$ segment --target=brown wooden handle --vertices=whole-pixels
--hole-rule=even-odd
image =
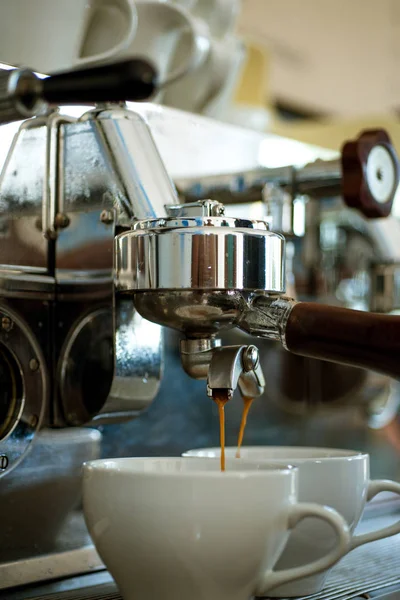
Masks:
[[[298,302],[292,309],[288,318],[285,331],[286,345],[288,350],[297,354],[369,369],[400,379],[400,316],[390,316],[347,309],[312,303]]]

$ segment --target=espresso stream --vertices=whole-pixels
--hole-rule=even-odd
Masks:
[[[220,463],[221,471],[225,471],[225,405],[229,399],[228,391],[224,389],[217,389],[213,391],[213,399],[218,406],[220,429],[220,445],[221,449],[220,458]],[[244,397],[243,399],[244,403],[238,439],[238,446],[236,454],[236,458],[240,458],[240,450],[243,440],[248,414],[254,398]]]
[[[243,440],[245,428],[247,423],[247,419],[250,408],[253,402],[254,398],[248,397],[243,397],[244,404],[241,421],[238,439],[238,445],[236,454],[236,458],[240,458],[240,453],[241,447]]]
[[[220,463],[221,471],[225,471],[225,405],[229,399],[228,390],[222,389],[214,389],[213,392],[213,399],[217,405],[219,413],[220,433],[220,447],[221,445]]]

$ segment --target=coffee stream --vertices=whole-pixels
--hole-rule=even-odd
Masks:
[[[225,471],[225,408],[225,404],[228,402],[229,398],[228,390],[222,389],[214,389],[213,392],[213,399],[216,403],[218,407],[219,414],[220,432],[220,442],[221,450],[220,461],[221,471]]]
[[[213,392],[213,399],[218,406],[220,429],[220,448],[221,446],[220,461],[221,471],[225,471],[225,405],[229,400],[229,395],[228,390],[222,389],[215,389]],[[238,439],[238,445],[236,457],[240,459],[240,451],[243,440],[248,414],[254,398],[244,397],[243,399],[244,403]]]
[[[236,454],[236,458],[240,458],[240,452],[242,444],[249,411],[254,399],[250,397],[243,397],[244,404],[241,421],[238,439],[238,445]]]

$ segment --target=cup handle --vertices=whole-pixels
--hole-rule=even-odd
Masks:
[[[294,528],[299,522],[308,517],[319,518],[329,523],[336,533],[338,538],[336,546],[329,553],[313,562],[297,567],[286,569],[279,571],[269,570],[263,574],[261,582],[258,585],[258,592],[264,595],[266,591],[291,581],[316,574],[329,568],[335,563],[345,554],[349,551],[351,541],[351,537],[348,525],[344,518],[332,508],[313,503],[300,503],[295,505],[290,509],[289,520],[289,528]]]
[[[173,69],[159,85],[162,88],[173,83],[199,67],[204,62],[211,50],[211,41],[209,29],[206,23],[202,20],[194,18],[183,8],[174,5],[166,5],[178,15],[184,26],[190,34],[190,47],[187,58],[184,63]]]
[[[351,550],[361,545],[400,533],[400,519],[397,522],[389,526],[364,534],[353,536],[351,544]],[[393,492],[400,495],[400,483],[389,480],[374,480],[369,482],[367,497],[367,501],[371,500],[374,497],[381,492]]]
[[[137,12],[135,7],[134,0],[120,0],[120,3],[125,5],[127,11],[129,23],[129,28],[123,40],[108,50],[95,55],[91,55],[87,57],[79,57],[76,61],[77,66],[89,65],[93,63],[98,63],[113,57],[127,50],[131,44],[135,36],[137,28],[138,22]],[[93,3],[93,9],[96,10],[96,0]]]

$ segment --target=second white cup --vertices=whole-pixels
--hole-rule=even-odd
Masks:
[[[93,461],[84,465],[83,502],[86,522],[91,536],[102,559],[117,583],[124,600],[143,600],[188,598],[196,600],[247,600],[251,596],[306,575],[310,575],[331,566],[347,551],[350,539],[347,524],[334,510],[316,504],[298,503],[298,474],[295,468],[228,460],[227,471],[221,473],[219,460],[187,458],[123,458]],[[307,517],[322,519],[333,528],[337,536],[336,546],[321,558],[297,568],[275,572],[273,568],[287,541],[290,530]]]
[[[133,0],[0,0],[0,61],[16,67],[29,67],[43,74],[48,74],[58,71],[111,60],[119,56],[128,48],[135,36],[137,24],[137,16]],[[91,45],[94,39],[101,40],[101,47],[97,48]]]
[[[360,521],[366,502],[381,492],[392,492],[400,494],[400,483],[388,480],[370,480],[369,455],[361,452],[347,450],[311,447],[281,447],[265,446],[263,447],[242,447],[241,452],[242,460],[260,462],[264,461],[268,464],[287,462],[296,466],[299,471],[299,500],[303,502],[315,502],[332,507],[344,517],[352,534]],[[288,542],[276,566],[276,570],[298,567],[322,555],[335,546],[335,538],[331,530],[322,522],[309,519],[297,527],[291,534]],[[310,577],[278,587],[269,594],[275,597],[288,597],[308,595],[320,592],[330,571],[326,570]],[[400,520],[393,525],[361,535],[353,535],[350,550],[366,543],[400,533]],[[186,452],[184,456],[216,458],[220,456],[220,448],[205,448]],[[226,449],[226,457],[234,457],[237,449],[232,447]],[[264,589],[263,596],[268,591]]]
[[[125,54],[131,56],[139,56],[152,62],[157,69],[161,86],[168,85],[180,79],[203,64],[210,51],[210,36],[207,24],[200,19],[194,17],[185,9],[179,6],[157,0],[137,0],[136,7],[138,18],[138,25],[137,34]],[[178,63],[173,64],[174,54],[183,35],[187,41],[187,50]]]

